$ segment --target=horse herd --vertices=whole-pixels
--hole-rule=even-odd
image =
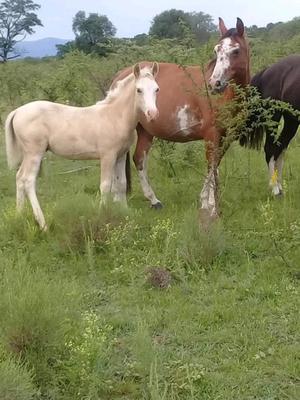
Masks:
[[[218,108],[235,98],[234,84],[242,88],[250,84],[255,86],[263,98],[269,97],[290,103],[295,109],[300,110],[300,56],[289,56],[254,76],[251,81],[249,48],[242,20],[238,18],[235,28],[227,29],[223,20],[219,18],[220,38],[214,49],[215,57],[202,72],[198,66],[181,67],[176,64],[143,62],[120,72],[115,78],[105,99],[89,107],[75,107],[44,101],[35,101],[19,107],[8,115],[5,126],[8,167],[19,167],[16,177],[17,210],[22,211],[26,195],[31,204],[35,218],[42,230],[47,230],[47,225],[36,195],[36,180],[44,153],[49,150],[58,155],[71,159],[98,159],[101,163],[101,202],[106,202],[108,197],[126,204],[126,190],[129,177],[128,173],[129,150],[137,135],[137,143],[133,157],[145,197],[150,201],[154,209],[162,206],[150,185],[147,174],[147,158],[154,137],[175,142],[185,142],[202,139],[205,143],[208,172],[200,195],[201,211],[212,219],[218,215],[218,166],[228,146],[226,139],[226,129],[219,126],[216,121]],[[282,192],[283,153],[298,128],[299,120],[287,111],[273,113],[273,119],[278,123],[283,115],[284,125],[278,140],[266,130],[265,152],[274,196]],[[243,146],[256,147],[261,143],[263,132],[258,130],[239,140]],[[220,96],[209,96],[215,92]]]

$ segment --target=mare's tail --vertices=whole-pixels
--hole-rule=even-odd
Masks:
[[[23,157],[23,153],[21,148],[16,137],[13,125],[13,119],[15,115],[17,110],[13,110],[8,116],[5,123],[5,131],[6,147],[6,151],[8,167],[11,169],[17,168],[20,164],[22,161]]]

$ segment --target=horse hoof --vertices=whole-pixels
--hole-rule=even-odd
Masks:
[[[278,192],[274,197],[278,199],[282,198],[284,195],[283,190],[279,190],[279,194]]]
[[[219,219],[219,215],[216,211],[212,211],[204,208],[201,208],[199,211],[199,223],[201,227],[205,230],[209,230],[210,227]]]
[[[157,202],[157,203],[151,205],[151,208],[158,210],[163,208],[163,206],[161,202]]]

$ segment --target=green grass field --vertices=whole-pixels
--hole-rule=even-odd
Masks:
[[[284,175],[285,197],[274,200],[270,194],[263,152],[250,152],[234,144],[224,158],[220,169],[222,219],[207,232],[198,229],[198,200],[206,169],[202,143],[179,144],[165,152],[156,144],[150,160],[149,173],[153,187],[165,208],[160,211],[151,210],[142,193],[133,169],[133,191],[129,199],[129,211],[113,208],[99,210],[99,169],[97,163],[62,160],[48,154],[38,184],[39,199],[51,229],[45,234],[39,233],[29,208],[22,217],[15,214],[15,173],[7,170],[3,149],[0,164],[1,191],[0,252],[0,400],[26,399],[177,400],[279,400],[300,398],[299,300],[300,256],[300,148],[295,139],[287,154]],[[77,172],[65,173],[86,166]]]

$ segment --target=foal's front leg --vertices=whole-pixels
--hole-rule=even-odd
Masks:
[[[125,165],[126,165],[126,159],[127,153],[126,153],[118,159],[115,165],[114,172],[114,174],[112,186],[112,191],[114,196],[113,200],[116,201],[120,202],[125,206],[127,206],[126,192],[127,184]]]
[[[108,154],[103,157],[102,158],[100,162],[101,166],[100,190],[101,194],[101,205],[103,205],[107,203],[110,196],[111,195],[113,179],[114,174],[114,170],[116,162],[116,155],[114,154]]]

